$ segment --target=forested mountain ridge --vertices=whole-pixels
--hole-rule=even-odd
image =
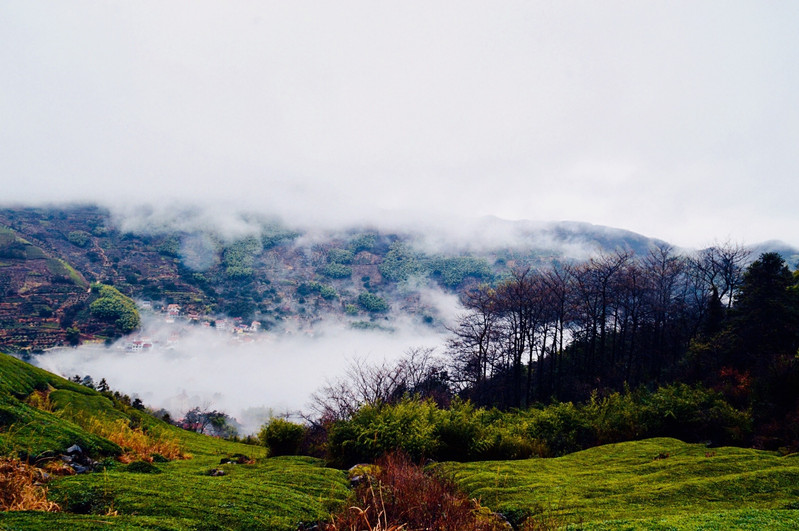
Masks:
[[[89,288],[94,283],[115,287],[120,296],[151,302],[156,310],[177,304],[182,315],[202,320],[218,316],[238,317],[245,323],[258,322],[262,329],[309,327],[322,318],[336,317],[358,327],[390,326],[390,315],[405,315],[432,327],[440,323],[437,308],[422,295],[430,286],[447,293],[463,293],[467,288],[508,276],[516,267],[535,267],[583,254],[623,250],[642,254],[661,242],[627,231],[572,222],[544,224],[486,219],[480,221],[487,234],[514,234],[507,244],[499,239],[488,245],[475,234],[475,243],[449,245],[441,252],[426,234],[410,231],[402,233],[368,228],[311,233],[291,228],[264,216],[242,215],[239,219],[248,229],[232,236],[208,226],[140,224],[132,228],[108,210],[92,205],[41,207],[11,207],[0,210],[0,348],[13,351],[34,351],[64,344],[116,337],[130,329],[115,312],[107,316],[91,308],[100,292]]]

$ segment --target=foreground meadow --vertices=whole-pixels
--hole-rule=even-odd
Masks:
[[[9,472],[26,462],[37,466],[36,477],[26,491],[11,492],[20,479],[0,472],[0,494],[9,494],[1,499],[18,508],[30,505],[24,498],[41,492],[41,478],[46,476],[47,499],[58,504],[58,512],[18,511],[0,512],[0,529],[88,529],[103,528],[180,530],[187,529],[256,529],[295,530],[299,522],[318,522],[344,503],[349,494],[346,473],[325,466],[322,460],[302,456],[268,458],[266,447],[246,445],[189,432],[170,425],[107,395],[79,385],[0,353],[0,456]],[[75,475],[62,461],[75,444],[94,460],[93,472]]]
[[[324,460],[299,456],[269,457],[267,448],[227,441],[182,430],[129,406],[119,399],[70,382],[5,355],[0,355],[0,456],[5,464],[30,462],[48,473],[48,479],[31,482],[49,506],[57,504],[58,512],[19,510],[0,512],[0,529],[157,529],[161,530],[226,529],[296,530],[300,525],[331,521],[331,516],[357,502],[345,471],[326,466]],[[518,529],[799,529],[799,457],[735,447],[710,448],[669,438],[652,438],[646,440],[605,445],[559,457],[517,460],[434,463],[426,468],[427,473],[448,475],[471,499],[478,499],[483,508],[500,513]],[[65,468],[61,463],[75,443],[94,459],[93,473],[61,475]],[[12,479],[0,470],[0,495]],[[377,484],[374,491],[388,496],[384,486]]]
[[[606,445],[556,458],[462,463],[445,463],[437,466],[444,472],[453,476],[458,484],[467,494],[516,523],[530,517],[545,526],[584,529],[798,529],[799,522],[799,457],[734,447],[711,448],[698,444],[687,444],[675,439],[656,438],[647,440]]]

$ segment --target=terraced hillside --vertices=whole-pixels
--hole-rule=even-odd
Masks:
[[[92,529],[111,526],[126,529],[296,529],[299,522],[320,520],[343,503],[348,494],[346,473],[325,467],[321,460],[304,457],[281,457],[266,459],[266,448],[229,442],[178,429],[107,396],[28,365],[0,353],[0,455],[26,458],[56,475],[48,484],[49,498],[60,505],[60,512],[0,512],[0,529]],[[95,471],[88,473],[63,475],[65,467],[59,464],[73,452],[69,447],[78,444],[89,457]],[[164,448],[179,447],[179,455],[171,459],[152,453],[131,452],[137,435],[147,435]]]
[[[372,227],[300,229],[263,215],[231,213],[225,224],[208,218],[201,209],[186,207],[165,213],[142,207],[122,217],[96,205],[63,205],[44,207],[0,207],[0,348],[17,352],[32,352],[76,341],[104,340],[115,335],[89,319],[86,289],[91,282],[112,285],[123,294],[159,309],[178,306],[183,317],[201,321],[223,316],[241,319],[247,325],[257,321],[261,330],[310,328],[321,319],[334,318],[362,327],[402,316],[433,327],[441,323],[437,308],[424,295],[432,288],[455,294],[477,284],[501,278],[517,266],[539,266],[600,251],[610,253],[620,249],[644,256],[659,241],[624,230],[572,222],[509,222],[489,217],[475,222],[468,238],[453,239],[442,228],[381,230]],[[798,252],[779,242],[769,242],[760,248],[775,248],[788,257]],[[232,234],[225,225],[235,225],[241,230]]]
[[[648,440],[605,445],[557,458],[467,463],[447,463],[442,466],[470,496],[480,499],[483,504],[508,516],[510,520],[519,522],[528,517],[553,526],[566,525],[579,529],[799,529],[799,456],[732,447],[710,448],[700,444],[687,444],[671,438],[655,438]]]
[[[264,217],[243,215],[236,221],[249,229],[238,235],[223,234],[222,227],[208,226],[198,213],[190,209],[176,217],[193,220],[176,225],[159,225],[146,216],[132,227],[103,209],[90,206],[0,208],[0,348],[18,352],[32,352],[74,341],[103,340],[115,336],[88,320],[86,286],[95,282],[111,285],[127,296],[150,303],[156,310],[178,306],[183,317],[193,320],[210,320],[219,316],[241,318],[246,325],[258,320],[260,330],[309,328],[323,318],[343,319],[362,329],[402,314],[428,326],[439,325],[437,311],[420,293],[432,286],[453,293],[506,272],[517,260],[546,261],[559,254],[558,249],[530,249],[520,252],[502,248],[486,255],[450,249],[446,252],[426,252],[412,247],[413,239],[421,235],[386,233],[366,228],[308,234]],[[591,245],[632,245],[644,248],[649,240],[631,233],[608,234],[602,232]],[[583,236],[584,227],[559,227],[551,238],[567,241]],[[405,282],[410,278],[425,279],[420,285]]]
[[[47,484],[49,499],[59,505],[60,512],[0,512],[0,529],[32,529],[55,528],[86,529],[113,527],[123,529],[297,529],[298,524],[328,520],[330,514],[351,502],[346,472],[325,467],[323,461],[308,457],[268,457],[264,447],[235,443],[180,430],[131,407],[110,393],[100,393],[43,371],[6,355],[0,355],[0,456],[22,457],[49,470],[54,476]],[[799,524],[799,462],[796,456],[733,447],[710,448],[665,437],[598,447],[557,458],[436,464],[430,467],[451,476],[466,493],[519,526],[526,518],[531,529],[554,529],[566,526],[575,529],[796,529]],[[87,455],[94,472],[62,475],[77,443]],[[149,446],[135,442],[146,436]]]
[[[15,345],[32,350],[67,342],[66,327],[61,326],[59,320],[67,309],[77,307],[88,299],[87,289],[89,284],[79,273],[64,261],[52,255],[6,228],[0,227],[0,344]]]

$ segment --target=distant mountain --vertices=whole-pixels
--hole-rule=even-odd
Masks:
[[[666,243],[630,231],[570,221],[546,223],[502,220],[491,216],[445,228],[418,224],[401,230],[354,228],[347,230],[297,229],[262,216],[243,214],[225,222],[211,219],[196,210],[174,211],[168,220],[143,207],[122,217],[95,205],[10,208],[0,209],[0,350],[35,351],[71,342],[111,340],[127,330],[119,314],[97,311],[98,290],[88,290],[93,282],[117,288],[113,292],[139,301],[139,307],[158,315],[210,324],[223,315],[250,329],[308,330],[320,319],[337,318],[357,328],[390,328],[392,319],[402,314],[424,326],[441,326],[439,310],[429,292],[455,294],[476,283],[494,281],[520,265],[538,267],[559,260],[582,260],[596,253],[622,249],[644,255],[653,245]],[[797,250],[771,242],[762,247],[796,257]],[[125,302],[116,297],[112,310]]]
[[[756,258],[762,254],[768,252],[775,252],[780,254],[790,268],[795,269],[799,268],[799,249],[779,240],[770,240],[754,245],[748,246],[753,258]]]

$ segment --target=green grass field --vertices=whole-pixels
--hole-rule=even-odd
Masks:
[[[298,523],[318,521],[343,505],[349,494],[346,472],[325,467],[321,460],[305,457],[286,457],[268,458],[265,447],[240,444],[200,435],[173,427],[131,408],[125,408],[94,391],[31,366],[14,358],[0,354],[0,455],[26,455],[32,460],[50,450],[61,452],[76,442],[99,459],[106,455],[104,472],[55,478],[48,485],[50,498],[60,504],[64,513],[0,512],[0,529],[92,529],[114,527],[125,529],[255,529],[295,530]],[[137,472],[112,458],[121,451],[118,445],[81,428],[80,416],[110,421],[124,419],[164,434],[178,443],[192,458],[154,463],[150,473]],[[33,392],[48,389],[54,412],[43,411],[26,403]],[[222,460],[238,454],[250,457],[252,464],[221,464]],[[226,475],[215,477],[207,474],[211,469],[223,469]]]
[[[344,507],[350,494],[346,472],[325,467],[323,461],[307,457],[267,457],[266,448],[216,439],[175,428],[86,388],[0,353],[0,454],[36,457],[48,451],[63,452],[70,444],[80,444],[106,465],[103,472],[54,478],[48,485],[50,498],[62,506],[61,513],[20,512],[0,513],[0,529],[96,529],[105,528],[178,530],[201,529],[255,529],[296,530],[298,523],[325,520],[331,512]],[[540,528],[609,529],[799,529],[799,457],[731,447],[713,449],[668,438],[605,445],[558,458],[438,464],[434,466],[451,475],[467,494],[516,523],[530,516],[546,526]],[[158,462],[144,470],[114,460],[124,448],[81,427],[87,417],[112,423],[121,420],[175,440],[192,458]],[[48,391],[50,412],[34,405],[31,399],[36,391]],[[220,464],[237,453],[250,457],[251,464]],[[217,477],[208,474],[213,469],[224,469],[225,475]]]
[[[799,457],[782,457],[770,452],[728,447],[713,449],[668,438],[657,439],[607,445],[557,458],[467,463],[448,463],[441,465],[470,496],[480,499],[483,504],[510,517],[511,521],[532,515],[578,528],[595,529],[762,529],[765,521],[771,529],[799,529]]]

